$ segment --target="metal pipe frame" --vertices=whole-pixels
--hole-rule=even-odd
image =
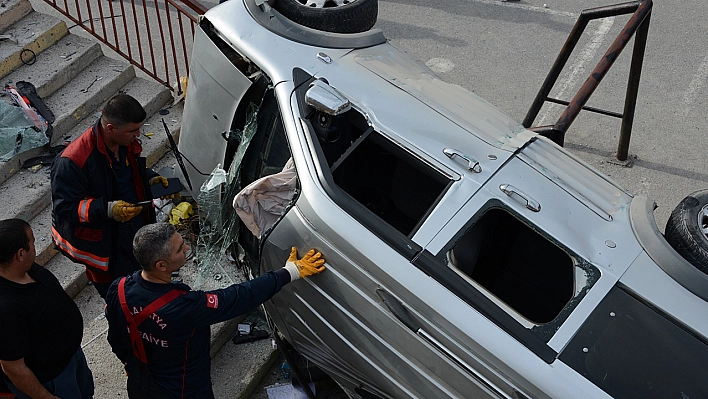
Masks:
[[[652,0],[642,0],[585,10],[581,13],[524,119],[523,126],[550,138],[559,145],[563,146],[565,134],[582,109],[622,119],[620,138],[616,156],[619,161],[627,161],[629,144],[635,111],[637,97],[648,33],[651,12],[653,5]],[[590,20],[628,14],[633,15],[579,90],[570,102],[547,97],[555,84]],[[591,107],[585,105],[608,71],[614,63],[631,38],[636,34],[625,100],[624,110],[622,114]],[[530,127],[546,101],[566,105],[566,109],[553,126]]]

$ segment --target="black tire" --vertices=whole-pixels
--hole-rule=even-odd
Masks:
[[[682,200],[673,211],[667,223],[665,231],[665,237],[669,244],[690,263],[703,272],[708,274],[708,190],[700,190],[689,195]]]
[[[338,5],[332,0],[327,0],[324,7],[307,7],[308,0],[277,0],[273,8],[292,21],[310,28],[333,33],[359,33],[367,31],[373,27],[377,19],[378,9],[378,0],[350,0],[349,4]]]

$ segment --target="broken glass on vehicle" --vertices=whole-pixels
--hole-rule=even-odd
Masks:
[[[238,237],[239,221],[232,206],[232,200],[240,190],[240,174],[241,164],[246,151],[250,144],[257,127],[258,107],[251,103],[248,110],[247,121],[243,130],[233,130],[228,133],[228,140],[238,142],[238,146],[232,159],[228,172],[219,166],[215,169],[201,187],[198,199],[200,215],[200,230],[195,251],[195,260],[198,265],[198,274],[195,285],[200,286],[205,280],[213,275],[217,266],[221,268],[221,257]],[[220,269],[220,273],[229,274]]]

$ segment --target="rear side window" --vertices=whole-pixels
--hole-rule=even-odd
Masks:
[[[485,212],[482,216],[459,240],[448,253],[449,264],[468,276],[496,298],[534,324],[543,324],[553,321],[573,297],[575,292],[574,262],[570,256],[558,247],[502,209],[493,208]]]
[[[560,359],[606,392],[614,398],[674,398],[681,399],[708,398],[708,383],[706,379],[706,366],[708,362],[708,345],[665,315],[659,313],[620,288],[614,287],[586,321],[573,339],[561,354]]]
[[[451,271],[463,279],[468,288],[484,297],[480,304],[493,305],[505,315],[497,313],[489,316],[504,328],[513,328],[505,324],[510,322],[533,334],[546,344],[600,277],[599,269],[497,199],[491,199],[480,208],[459,232],[437,255],[438,261],[445,263]]]

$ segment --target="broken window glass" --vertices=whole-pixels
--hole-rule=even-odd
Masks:
[[[200,230],[195,251],[195,257],[198,273],[196,280],[196,287],[202,286],[206,279],[210,279],[216,274],[224,274],[232,278],[235,277],[223,270],[222,257],[238,237],[239,221],[232,206],[232,200],[240,190],[240,170],[244,155],[256,131],[257,123],[258,107],[251,103],[247,112],[246,123],[243,130],[229,131],[228,141],[235,140],[239,143],[228,171],[222,169],[219,165],[201,187],[198,198],[200,217]]]
[[[44,130],[36,130],[33,123],[21,108],[10,105],[3,101],[0,101],[0,161],[7,161],[17,154],[46,145],[49,140]]]

